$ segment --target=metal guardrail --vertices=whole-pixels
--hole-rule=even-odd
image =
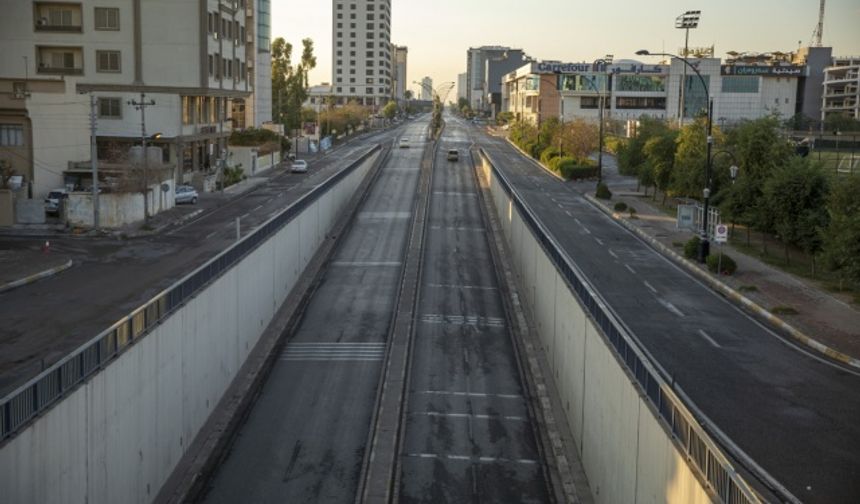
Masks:
[[[374,154],[382,149],[378,144],[346,168],[333,175],[254,231],[142,305],[82,346],[0,400],[0,442],[18,431],[34,418],[57,402],[80,384],[97,372],[207,286],[287,224]]]
[[[662,418],[694,469],[720,499],[726,504],[757,504],[763,501],[735,468],[685,404],[633,336],[628,332],[586,279],[584,275],[557,243],[482,148],[480,154],[490,165],[501,186],[511,199],[525,222],[569,287],[598,326],[603,336],[609,343],[650,402]]]

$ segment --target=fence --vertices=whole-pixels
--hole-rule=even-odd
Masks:
[[[798,153],[808,153],[809,158],[821,163],[828,170],[843,174],[860,174],[860,133],[846,133],[836,134],[832,132],[828,133],[814,132],[794,132],[791,137],[798,142]]]
[[[493,174],[556,269],[584,308],[643,393],[665,423],[667,428],[693,468],[722,501],[729,504],[747,504],[763,502],[734,466],[690,410],[696,408],[686,399],[690,407],[681,398],[682,394],[670,378],[666,378],[656,362],[626,329],[599,295],[522,199],[504,175],[493,163],[482,149],[481,156],[491,167]],[[750,469],[770,487],[781,488],[771,477],[756,466]],[[746,458],[739,450],[732,450],[735,457]],[[724,445],[733,446],[729,440],[723,440]],[[792,501],[791,496],[786,496],[784,501]]]
[[[102,368],[169,315],[264,242],[382,148],[377,145],[347,167],[332,176],[250,234],[141,306],[84,345],[5,397],[0,402],[0,441],[4,440],[22,428],[32,419],[50,407],[72,390]]]

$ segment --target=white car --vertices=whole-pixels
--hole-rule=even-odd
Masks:
[[[308,164],[306,160],[297,160],[292,162],[291,171],[295,173],[304,173],[308,172]]]
[[[402,148],[408,148],[410,147],[409,140],[405,138],[402,138],[399,143],[399,147]]]
[[[68,198],[68,192],[65,188],[61,188],[50,191],[44,201],[46,214],[59,214],[60,202]]]

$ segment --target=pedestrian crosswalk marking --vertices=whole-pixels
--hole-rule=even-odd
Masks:
[[[420,317],[421,323],[436,324],[461,325],[492,327],[505,327],[505,319],[493,317],[473,316],[434,314],[426,314]]]
[[[279,356],[279,361],[317,361],[380,361],[384,358],[386,347],[385,342],[363,343],[339,343],[298,342],[289,344]]]

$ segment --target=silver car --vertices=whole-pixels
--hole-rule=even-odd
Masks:
[[[191,186],[186,185],[182,185],[177,187],[175,191],[175,204],[196,204],[198,200],[198,194],[196,190]]]
[[[308,171],[308,164],[306,160],[297,160],[292,162],[291,171],[295,173],[304,173]]]

